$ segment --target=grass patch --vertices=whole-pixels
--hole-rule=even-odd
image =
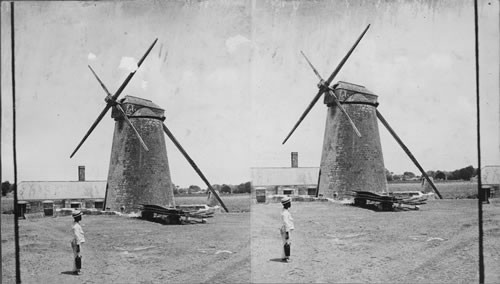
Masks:
[[[231,195],[220,195],[221,200],[223,201],[229,212],[250,212],[251,203],[250,200],[251,194],[233,194]],[[207,195],[203,194],[204,195],[192,195],[174,196],[176,205],[201,204],[207,204]]]
[[[444,199],[458,199],[469,198],[477,194],[477,183],[466,181],[458,181],[454,182],[435,182],[435,186],[440,193]],[[414,183],[388,183],[388,187],[389,191],[421,191],[424,189],[419,181]]]

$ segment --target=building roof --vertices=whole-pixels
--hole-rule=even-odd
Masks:
[[[251,172],[252,184],[254,187],[261,186],[278,186],[305,185],[316,186],[318,182],[319,167],[301,167],[297,168],[285,167],[267,167],[263,168],[251,168]]]
[[[500,183],[500,165],[493,165],[489,166],[484,166],[481,170],[481,183],[487,185],[499,185]]]
[[[24,181],[19,183],[18,188],[18,200],[50,200],[73,199],[105,199],[105,194],[107,181]]]

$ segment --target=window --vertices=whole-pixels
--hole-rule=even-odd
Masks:
[[[80,202],[71,202],[71,205],[70,203],[71,208],[80,208],[81,205]]]
[[[316,196],[316,188],[310,188],[306,189],[308,190],[308,195],[311,196]]]
[[[104,202],[102,201],[97,201],[94,203],[94,207],[97,209],[103,209]]]

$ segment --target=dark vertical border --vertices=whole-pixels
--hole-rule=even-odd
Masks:
[[[478,212],[479,246],[479,283],[484,283],[485,276],[484,273],[484,267],[483,244],[483,224],[482,193],[481,170],[481,155],[480,132],[480,103],[479,62],[479,51],[478,28],[478,9],[477,0],[474,0],[475,42],[475,55],[476,83],[476,99],[477,121],[477,141],[478,163]]]
[[[3,123],[2,116],[2,95],[1,86],[0,89],[0,153],[2,153],[2,142],[1,144],[2,138],[2,121]],[[3,263],[2,262],[2,245],[0,241],[0,284],[2,284]],[[0,157],[0,182],[4,181],[3,180],[2,169],[2,160]],[[1,2],[0,4],[0,23],[2,18],[1,7]],[[0,229],[2,222],[1,223],[2,216],[2,212],[0,212]],[[0,74],[0,87],[2,84],[2,79]],[[2,194],[0,194],[0,202],[2,201]],[[2,209],[1,203],[0,206],[0,211],[4,211]],[[1,229],[0,230],[0,240],[2,235],[1,233]],[[2,31],[0,28],[0,39]],[[2,47],[3,46],[0,46],[0,51]]]
[[[15,255],[16,277],[16,283],[21,283],[20,261],[19,250],[19,227],[18,223],[19,215],[18,209],[17,170],[16,145],[16,121],[15,94],[15,52],[14,19],[14,2],[10,2],[11,10],[11,48],[12,86],[12,98],[13,120],[13,152],[14,174],[14,207],[15,215],[14,213],[15,248]]]

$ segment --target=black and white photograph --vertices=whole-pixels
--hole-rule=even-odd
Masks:
[[[1,283],[459,283],[499,283],[500,279],[500,4],[499,0],[185,0],[127,1],[1,1],[1,48],[1,215]]]

